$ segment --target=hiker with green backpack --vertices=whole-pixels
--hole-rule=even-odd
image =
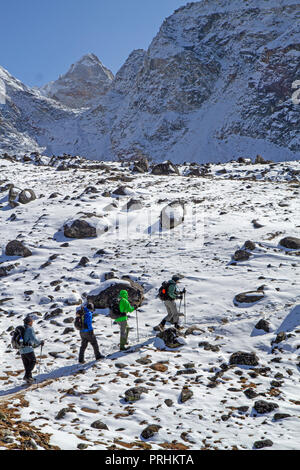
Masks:
[[[154,328],[157,331],[163,332],[167,322],[172,323],[177,330],[180,330],[179,319],[180,313],[177,308],[175,300],[180,299],[182,300],[186,292],[185,288],[181,291],[177,290],[177,286],[181,279],[181,277],[177,275],[174,275],[171,280],[163,283],[159,290],[158,297],[164,302],[167,312],[167,316],[161,321],[159,325]]]
[[[125,346],[128,344],[128,338],[129,332],[128,319],[127,314],[133,312],[135,309],[130,303],[128,299],[128,292],[125,290],[121,290],[118,297],[113,300],[110,306],[110,315],[113,320],[119,325],[120,329],[120,351],[124,351],[130,348]]]

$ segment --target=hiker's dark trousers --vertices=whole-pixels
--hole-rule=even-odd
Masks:
[[[31,379],[32,377],[32,372],[36,364],[36,359],[34,351],[29,353],[20,355],[22,359],[24,365],[25,371],[24,379]]]
[[[84,354],[87,347],[89,343],[91,344],[94,350],[95,357],[97,360],[101,356],[100,353],[96,337],[93,332],[93,331],[86,332],[80,331],[81,341],[81,345],[79,355],[79,362],[83,362],[84,360]]]

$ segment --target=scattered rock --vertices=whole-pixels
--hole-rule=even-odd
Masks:
[[[172,162],[168,160],[168,161],[155,165],[152,169],[152,174],[155,175],[178,175],[180,174],[178,169]]]
[[[8,243],[5,250],[5,254],[8,256],[16,256],[27,257],[32,256],[32,252],[26,247],[25,247],[23,243],[17,240],[13,240]]]
[[[233,353],[230,357],[229,363],[232,365],[236,364],[237,365],[243,365],[256,366],[260,363],[259,362],[257,355],[253,352],[244,352],[238,351],[240,352]]]
[[[108,426],[100,420],[98,420],[94,422],[91,425],[91,427],[96,429],[103,430],[109,430]]]
[[[248,251],[240,249],[234,253],[233,258],[236,261],[247,261],[250,257],[250,253],[248,253]]]
[[[267,439],[263,440],[254,442],[254,445],[253,445],[255,449],[261,449],[266,447],[270,447],[273,446],[273,442],[271,440]]]
[[[87,300],[93,303],[96,308],[102,309],[109,308],[112,300],[118,296],[121,290],[128,290],[128,297],[129,301],[135,308],[140,306],[144,299],[144,290],[142,286],[138,283],[128,278],[127,282],[121,283],[123,282],[114,283],[105,289],[101,290],[99,288],[98,292],[93,291],[87,296]]]
[[[125,401],[128,402],[134,402],[140,400],[141,398],[142,393],[148,393],[148,390],[144,387],[135,387],[128,389],[125,393]]]
[[[263,319],[261,319],[255,326],[256,329],[260,330],[264,330],[266,332],[270,332],[270,326],[269,322]]]
[[[286,237],[281,240],[280,240],[279,244],[284,247],[290,249],[300,249],[300,239],[295,237]]]
[[[180,402],[183,403],[184,403],[193,397],[193,392],[187,387],[183,387],[183,388],[180,395]]]
[[[239,307],[239,304],[251,304],[259,301],[263,299],[264,297],[264,291],[260,291],[256,290],[258,291],[250,291],[236,295],[234,299],[234,304]]]
[[[141,436],[144,439],[149,439],[155,435],[157,433],[158,433],[161,426],[154,424],[148,426],[142,431]]]
[[[276,403],[264,401],[265,400],[259,400],[255,402],[254,407],[255,411],[257,411],[257,413],[262,414],[271,412],[275,409],[279,407],[278,406]]]
[[[161,228],[169,230],[173,229],[179,225],[184,221],[185,213],[185,206],[183,202],[179,201],[174,201],[162,209],[160,216],[160,224]]]

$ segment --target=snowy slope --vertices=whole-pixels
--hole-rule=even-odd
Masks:
[[[13,448],[107,449],[193,449],[252,450],[256,441],[269,441],[270,450],[299,450],[300,423],[299,418],[299,250],[286,250],[278,244],[284,236],[300,237],[299,214],[300,162],[258,165],[234,162],[208,166],[205,177],[188,176],[195,165],[181,165],[179,176],[154,176],[150,173],[135,174],[127,164],[101,162],[96,168],[93,162],[76,159],[64,159],[66,171],[59,171],[61,161],[43,157],[41,166],[28,162],[0,160],[1,178],[0,222],[2,238],[1,268],[12,267],[1,280],[0,305],[1,356],[0,391],[0,410],[9,420],[4,441],[0,420],[0,449]],[[126,275],[142,284],[145,290],[145,300],[139,311],[139,343],[137,337],[135,313],[130,318],[130,342],[142,345],[137,352],[127,355],[118,352],[119,333],[104,310],[98,310],[94,324],[101,351],[110,357],[94,365],[92,349],[86,351],[87,367],[80,372],[77,364],[80,339],[72,324],[77,301],[105,284],[104,274],[113,270],[118,279]],[[161,282],[178,272],[184,276],[181,285],[187,289],[186,318],[180,317],[183,325],[182,348],[161,350],[163,344],[152,329],[165,315],[164,307],[156,296]],[[46,340],[41,364],[36,365],[35,375],[47,382],[27,390],[21,389],[23,373],[21,360],[10,347],[10,332],[30,311],[36,315],[35,329],[38,336]],[[82,240],[66,238],[61,229],[65,222],[81,212],[103,215],[111,221],[128,217],[130,228],[139,227],[139,232],[130,231],[128,239],[114,229],[95,238]],[[168,201],[185,200],[188,211],[184,223],[171,232],[157,233],[157,223],[160,211]],[[37,196],[37,200],[12,208],[8,203],[8,186],[10,182],[22,189],[33,188]],[[29,258],[9,257],[5,254],[6,244],[17,237],[33,252]],[[262,287],[265,295],[262,300],[251,305],[236,305],[233,300],[237,294]],[[254,352],[258,359],[258,366],[230,365],[230,356],[239,351]],[[232,256],[248,239],[256,244],[249,259],[233,263]],[[124,400],[125,391],[135,386],[145,387],[140,400],[132,404]],[[126,213],[125,204],[133,197],[141,201],[143,209]],[[277,405],[272,411],[259,413],[254,409],[258,400]],[[152,438],[145,439],[140,434],[150,424],[161,426]],[[127,195],[118,198],[111,193],[122,184],[128,187]],[[186,403],[179,399],[184,386],[194,394]],[[269,332],[255,328],[261,319],[269,322]],[[280,331],[287,335],[280,343],[274,343]],[[250,399],[244,392],[250,389],[258,395]],[[92,426],[97,420],[105,424],[101,430]],[[86,266],[78,265],[83,256],[88,258]],[[252,220],[257,220],[263,227],[255,228]],[[27,437],[18,433],[21,429],[27,431]]]

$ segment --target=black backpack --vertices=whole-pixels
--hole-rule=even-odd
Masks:
[[[14,349],[18,350],[27,345],[26,344],[24,341],[25,327],[23,326],[17,326],[13,332],[11,340],[11,344],[13,348]]]
[[[83,307],[76,312],[76,317],[74,323],[74,327],[79,331],[84,329],[85,327],[85,313]]]
[[[158,297],[163,301],[170,300],[170,298],[168,294],[168,290],[170,285],[170,282],[168,281],[164,281],[159,289],[158,293]]]
[[[114,299],[113,299],[109,306],[110,310],[110,317],[113,319],[117,319],[121,317],[122,315],[120,311],[120,298],[116,298]]]

